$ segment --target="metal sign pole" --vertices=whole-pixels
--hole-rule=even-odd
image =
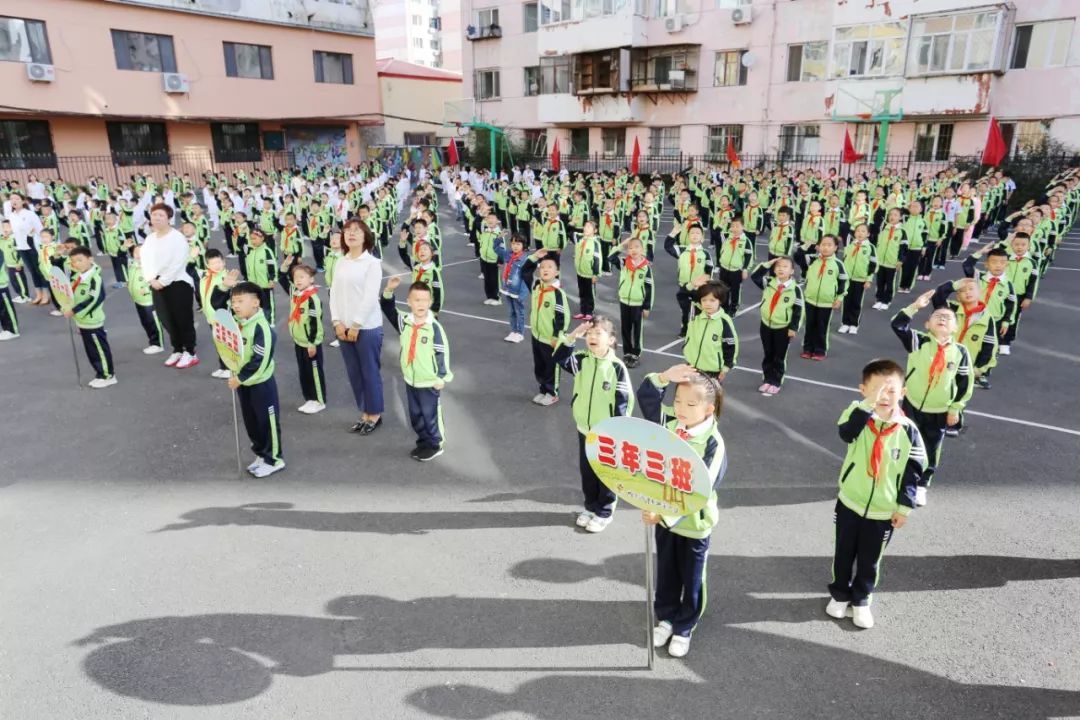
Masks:
[[[650,670],[654,669],[655,651],[653,642],[654,614],[654,576],[653,563],[655,526],[645,524],[645,559],[646,581],[646,629],[647,665]]]
[[[237,467],[238,478],[243,479],[243,470],[241,456],[238,422],[237,402],[238,390],[231,391],[232,403],[232,412],[234,428],[235,443]]]
[[[74,336],[73,321],[69,320],[69,335],[71,343],[76,372],[77,382],[80,388],[83,386],[81,378],[81,370]]]

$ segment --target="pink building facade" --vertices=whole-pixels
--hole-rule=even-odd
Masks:
[[[210,163],[257,163],[285,155],[299,163],[360,162],[364,152],[361,128],[381,122],[373,29],[366,5],[317,3],[321,8],[301,14],[301,0],[212,2],[41,0],[31,3],[4,3],[8,16],[0,18],[0,83],[5,89],[5,110],[0,117],[0,172],[54,168],[62,175],[103,174],[89,166],[64,168],[71,158],[109,158],[117,167],[171,165],[193,172]]]
[[[462,48],[461,5],[460,0],[380,0],[373,9],[376,32],[377,56],[460,73],[462,68]]]
[[[1051,137],[1080,148],[1080,45],[1076,20],[1080,5],[1073,0],[991,4],[972,0],[797,0],[739,2],[735,0],[542,0],[538,2],[467,0],[464,91],[482,121],[513,128],[536,154],[549,151],[558,137],[562,154],[629,155],[636,139],[645,155],[724,156],[729,137],[740,155],[839,156],[847,130],[861,153],[873,154],[878,148],[882,116],[891,117],[883,148],[888,155],[930,161],[981,152],[992,116],[999,120],[1011,150],[1023,153]]]

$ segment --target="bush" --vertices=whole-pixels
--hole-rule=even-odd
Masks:
[[[472,166],[481,169],[491,169],[490,131],[482,128],[474,128],[468,136],[465,156],[462,160]],[[509,170],[524,157],[527,153],[524,143],[516,142],[505,134],[496,134],[495,145],[497,170]]]
[[[1030,200],[1038,200],[1044,196],[1048,185],[1067,168],[1080,166],[1080,156],[1076,149],[1050,137],[1036,149],[1019,156],[1014,156],[1003,161],[999,169],[1010,174],[1017,187],[1010,199],[1008,210],[1012,211],[1018,209]],[[979,163],[979,158],[975,158],[970,161],[956,163],[957,168],[972,177],[979,177],[987,172]]]

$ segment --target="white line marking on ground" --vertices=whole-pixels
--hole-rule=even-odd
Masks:
[[[739,317],[747,313],[752,311],[757,308],[762,304],[761,301],[755,303],[736,312],[735,317]]]
[[[680,343],[684,342],[684,339],[680,337],[665,345],[655,351],[649,351],[652,352],[662,352]]]
[[[453,266],[477,261],[479,258],[471,258],[466,260],[457,261],[450,263],[442,264],[441,269]],[[386,278],[395,277],[402,277],[411,275],[411,270],[406,272],[385,276]]]

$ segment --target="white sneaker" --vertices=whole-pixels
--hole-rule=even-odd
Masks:
[[[524,335],[520,333],[513,333],[514,337],[512,341],[514,343],[519,343],[523,341],[524,339]]]
[[[840,325],[838,329],[838,333],[842,334],[846,334],[848,332],[849,326],[845,325]]]
[[[826,614],[837,619],[842,619],[848,614],[850,603],[839,601],[831,598],[825,609]]]
[[[270,465],[264,462],[260,462],[250,473],[257,478],[264,478],[274,473],[284,469],[286,466],[283,460],[279,460],[274,465]]]
[[[143,353],[148,355],[157,354],[163,352],[163,348],[157,345],[150,345],[142,350]]]
[[[249,473],[254,472],[255,468],[265,463],[261,458],[257,456],[252,463],[249,464],[246,469]]]
[[[483,273],[481,273],[478,275],[478,279],[484,279],[484,277]]]
[[[675,658],[682,658],[688,654],[690,645],[690,637],[686,636],[674,635],[670,640],[668,647],[668,655]]]
[[[666,646],[673,635],[673,626],[668,621],[662,621],[654,627],[652,639],[654,649]]]
[[[856,326],[849,326],[848,333],[850,335],[857,335],[858,333],[858,327]]]
[[[6,330],[0,332],[0,341],[4,341],[14,339],[20,336],[19,335]]]
[[[1007,356],[1011,354],[1010,345],[999,345],[999,354]]]
[[[50,311],[50,315],[54,317],[62,317],[63,313],[59,310],[53,309],[54,310]]]
[[[336,348],[340,346],[340,341],[336,339],[335,339],[329,343],[330,346]]]
[[[927,500],[928,488],[919,485],[916,489],[916,495],[915,502],[916,506],[924,506],[927,504]]]
[[[585,526],[585,530],[590,533],[601,533],[613,520],[613,516],[611,516],[604,518],[597,516],[593,516]]]
[[[298,408],[299,412],[306,414],[315,414],[325,409],[325,404],[312,400],[306,402]]]
[[[200,361],[196,355],[185,352],[181,356],[180,360],[176,363],[175,367],[179,369],[186,369],[198,365]]]
[[[587,511],[583,511],[577,515],[575,523],[577,527],[581,527],[583,528],[588,525],[591,520],[595,515],[591,512]]]
[[[19,304],[24,304],[29,301],[27,297],[19,296],[12,299],[12,302]]]
[[[546,407],[554,404],[558,402],[558,396],[550,394],[543,394],[538,404]]]
[[[853,608],[853,622],[858,628],[869,629],[874,626],[874,619],[869,606],[857,606]]]
[[[115,376],[106,379],[96,378],[88,382],[88,386],[95,389],[100,389],[117,384],[117,380]]]
[[[543,393],[539,393],[532,398],[532,402],[539,405],[542,404],[543,399],[547,396]]]
[[[211,377],[219,379],[228,379],[231,375],[230,371],[226,369],[221,369],[219,368],[211,373]]]
[[[167,366],[172,367],[179,362],[183,355],[180,353],[174,352],[169,355],[164,364]]]
[[[515,342],[516,333],[512,332],[505,337],[504,336],[504,341],[509,342]]]

